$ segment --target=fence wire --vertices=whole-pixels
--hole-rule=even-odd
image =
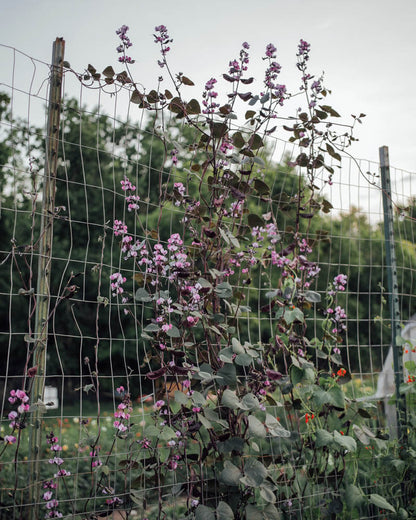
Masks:
[[[161,388],[146,377],[151,368],[152,354],[144,332],[152,307],[131,305],[112,295],[111,275],[118,273],[125,277],[124,292],[134,295],[144,283],[142,273],[124,261],[118,238],[114,233],[114,220],[126,222],[133,237],[144,241],[157,235],[165,246],[170,235],[183,229],[181,208],[173,203],[163,208],[160,220],[162,193],[176,182],[182,182],[191,190],[192,178],[186,160],[174,166],[160,137],[162,123],[143,114],[122,89],[108,97],[102,91],[84,86],[72,72],[64,78],[52,250],[49,324],[43,422],[44,441],[40,458],[42,483],[53,479],[56,464],[49,464],[54,456],[61,457],[71,477],[59,491],[59,501],[64,517],[157,518],[158,499],[170,503],[169,518],[181,518],[186,504],[179,490],[194,477],[188,470],[173,472],[169,480],[157,482],[151,472],[137,473],[141,458],[131,459],[132,444],[142,442],[158,400],[180,388],[173,380]],[[37,303],[36,289],[44,165],[49,66],[8,47],[0,47],[3,60],[0,82],[0,159],[1,163],[0,268],[1,431],[4,442],[0,472],[0,518],[29,518],[29,510],[37,504],[28,502],[28,486],[38,484],[28,481],[29,452],[26,431],[20,432],[16,445],[7,442],[11,419],[10,390],[31,387],[31,355],[34,345],[33,329]],[[387,429],[387,399],[393,389],[379,379],[389,353],[390,339],[383,229],[383,209],[378,164],[344,156],[330,186],[322,184],[322,194],[332,211],[320,214],[308,237],[320,244],[315,253],[321,272],[320,282],[312,289],[323,294],[336,273],[345,273],[350,281],[343,300],[348,320],[343,359],[352,376],[348,391],[350,398],[374,403],[371,414],[374,431]],[[392,169],[392,197],[397,213],[395,225],[401,319],[413,339],[412,322],[416,307],[414,284],[416,264],[414,212],[415,173]],[[272,274],[268,265],[256,272],[255,291],[249,289],[245,303],[252,313],[241,312],[234,327],[242,342],[267,342],[273,330],[273,314],[263,311]],[[275,201],[295,196],[299,179],[297,172],[288,165],[299,152],[291,143],[269,137],[264,158]],[[132,426],[125,438],[114,440],[114,416],[126,391],[133,397]],[[174,120],[162,124],[171,131],[175,146],[185,149],[194,140],[193,129]],[[127,177],[138,188],[139,219],[128,212],[120,182]],[[286,439],[278,439],[258,448],[264,451],[264,460],[291,449]],[[289,204],[286,212],[270,207],[279,217],[279,230],[285,234],[291,224]],[[381,484],[361,473],[361,486],[368,493],[377,493]],[[325,485],[304,498],[316,504],[327,495]],[[319,328],[319,308],[313,309],[307,318],[311,327]],[[121,488],[128,499],[129,509],[114,501]],[[45,442],[52,431],[63,450],[53,453],[54,441]],[[369,508],[364,518],[380,518],[378,508]],[[285,423],[291,422],[287,411],[275,409]],[[42,516],[48,513],[45,498],[38,503]],[[242,279],[232,289],[245,291]],[[391,476],[385,473],[383,485],[389,485]],[[368,452],[368,465],[377,463]]]

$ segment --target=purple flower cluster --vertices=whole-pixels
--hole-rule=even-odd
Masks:
[[[266,48],[266,56],[269,60],[270,63],[265,72],[265,76],[264,83],[266,87],[270,90],[275,98],[276,98],[279,105],[283,105],[284,100],[286,96],[286,86],[281,84],[275,83],[275,81],[280,73],[281,69],[281,65],[275,61],[270,61],[276,57],[276,47],[272,44],[268,44]]]
[[[91,468],[94,468],[102,466],[102,462],[100,458],[99,457],[99,452],[100,448],[98,446],[97,448],[91,451],[90,451],[89,455],[91,458]]]
[[[124,292],[124,287],[123,289],[122,284],[126,282],[126,277],[124,277],[121,273],[117,272],[110,275],[111,284],[111,288],[113,297]]]
[[[229,74],[236,82],[240,79],[243,74],[243,72],[247,71],[249,60],[249,55],[247,51],[250,47],[248,43],[244,42],[240,51],[240,55],[239,60],[234,59],[229,62]]]
[[[170,51],[169,42],[170,44],[173,40],[169,37],[166,26],[160,25],[155,27],[154,42],[160,44],[161,48],[161,52],[163,59],[162,61],[158,61],[159,66],[162,68],[166,65],[166,60],[165,55]]]
[[[17,389],[19,390],[11,390],[10,392],[10,396],[8,400],[11,404],[15,404],[20,399],[20,403],[18,407],[18,413],[21,414],[25,412],[29,411],[29,397],[24,390],[23,390]]]
[[[115,219],[113,225],[113,229],[115,237],[116,236],[123,235],[127,233],[127,226],[124,222],[117,219]]]
[[[230,264],[235,267],[240,268],[241,266],[241,272],[244,274],[248,273],[250,267],[252,267],[258,264],[260,260],[258,257],[262,249],[267,249],[273,257],[276,255],[275,248],[276,245],[280,239],[277,227],[275,223],[269,223],[264,226],[253,226],[251,233],[253,240],[251,244],[247,248],[245,252],[241,251],[234,254],[229,260]],[[234,217],[242,214],[244,201],[238,201],[231,204],[231,206],[229,214]],[[234,274],[234,272],[230,267],[227,273],[228,276]]]
[[[179,207],[182,203],[184,199],[186,193],[186,189],[182,182],[175,182],[174,185],[174,190],[178,193],[181,198],[176,200],[174,204]]]
[[[345,310],[338,305],[333,310],[330,306],[326,311],[326,313],[331,316],[331,319],[334,325],[331,333],[338,334],[346,330],[346,326],[345,321],[347,317]]]
[[[42,496],[43,499],[46,503],[46,507],[48,510],[44,518],[61,518],[64,516],[57,509],[59,504],[58,500],[53,498],[53,494],[55,489],[57,488],[57,484],[53,480],[49,480],[44,482],[42,486],[45,490]]]
[[[44,481],[42,486],[44,490],[42,497],[46,504],[45,504],[47,511],[44,518],[61,518],[64,516],[58,511],[59,501],[54,497],[54,493],[57,488],[57,482],[51,479],[52,480]],[[55,479],[71,475],[70,472],[61,467],[64,461],[58,454],[62,451],[62,446],[59,444],[58,439],[52,431],[46,436],[50,451],[55,455],[47,461],[57,466],[58,470],[54,475]]]
[[[293,258],[289,258],[287,252],[284,254],[280,254],[274,251],[271,252],[271,257],[272,265],[276,265],[282,269],[282,277],[286,277],[290,275],[294,276],[298,271],[300,278],[296,276],[295,281],[298,286],[302,286],[307,289],[311,284],[310,280],[316,277],[319,273],[321,269],[315,262],[308,260],[307,255],[312,252],[312,250],[305,239],[301,239],[298,244],[300,254],[294,255]],[[302,275],[304,275],[303,280]]]
[[[129,421],[132,411],[133,411],[130,396],[129,394],[124,393],[124,387],[120,386],[117,390],[120,394],[124,394],[123,401],[119,404],[115,413],[114,414],[115,419],[113,423],[114,429],[115,427],[118,432],[123,433],[127,431],[129,427]]]
[[[114,495],[114,489],[111,487],[105,486],[102,491],[103,495],[113,495],[113,496],[110,497],[105,500],[107,501],[105,501],[108,506],[117,507],[115,506],[120,505],[124,502],[118,497]]]
[[[310,47],[311,47],[309,43],[302,39],[300,39],[300,42],[298,46],[298,52],[297,56],[303,56],[305,60],[308,60],[309,58]]]
[[[276,58],[276,52],[277,50],[275,46],[271,43],[269,43],[266,47],[266,51],[265,53],[268,58],[272,59]]]
[[[170,152],[172,163],[172,164],[176,166],[178,162],[178,159],[177,154],[179,153],[177,149],[175,148]]]
[[[29,402],[29,397],[24,390],[20,389],[16,390],[12,389],[10,393],[8,400],[10,404],[18,404],[17,411],[13,410],[9,412],[8,417],[10,421],[9,425],[12,430],[12,434],[5,435],[3,441],[7,444],[15,444],[17,440],[13,433],[16,430],[18,430],[24,427],[24,419],[26,412],[28,412],[30,407]]]
[[[298,48],[297,59],[298,57],[297,67],[300,71],[304,73],[304,75],[302,79],[304,83],[310,78],[310,74],[306,74],[307,64],[308,59],[309,61],[310,44],[305,41],[301,38]]]
[[[220,106],[218,103],[215,103],[214,99],[217,98],[218,94],[219,93],[214,90],[214,86],[217,81],[215,78],[211,78],[211,79],[207,81],[205,85],[205,89],[202,95],[203,99],[202,103],[205,108],[201,111],[205,114],[210,114],[214,113],[216,109]]]
[[[136,192],[136,186],[131,183],[129,179],[125,175],[124,180],[119,181],[121,182],[122,190],[126,192],[125,200],[127,204],[127,208],[129,212],[139,209],[139,205],[140,197],[132,192]],[[127,226],[124,231],[127,232]],[[126,193],[129,192],[129,194]]]
[[[345,287],[347,283],[347,275],[343,274],[339,274],[335,277],[334,278],[333,285],[336,291],[345,291]]]
[[[339,334],[346,330],[346,326],[345,322],[347,318],[345,310],[338,304],[334,309],[330,306],[326,309],[326,313],[330,318],[333,325],[332,332],[335,334]],[[344,292],[346,287],[347,281],[347,275],[343,274],[339,274],[334,277],[332,288],[328,291],[328,295],[332,298],[336,296],[338,292]]]
[[[129,38],[126,34],[130,27],[123,25],[118,29],[117,28],[116,33],[119,37],[122,43],[116,48],[117,52],[124,55],[119,57],[119,62],[124,63],[135,63],[130,56],[126,55],[126,49],[132,46],[132,44]]]
[[[233,145],[231,140],[229,136],[227,135],[221,140],[220,151],[225,154],[226,154],[234,149],[234,145]]]

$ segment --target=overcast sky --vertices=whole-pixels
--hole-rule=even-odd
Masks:
[[[391,162],[396,167],[416,172],[416,151],[414,125],[416,110],[415,80],[416,76],[414,61],[416,53],[416,0],[212,0],[203,2],[196,0],[127,0],[121,2],[103,0],[2,0],[0,26],[0,43],[14,47],[39,60],[50,61],[52,44],[56,37],[63,37],[66,42],[65,57],[74,69],[81,71],[90,62],[99,70],[110,64],[115,66],[117,62],[115,29],[126,23],[130,28],[129,35],[133,43],[131,54],[136,60],[133,70],[136,79],[148,87],[156,86],[156,78],[161,73],[156,64],[159,54],[152,36],[155,25],[165,24],[174,40],[169,58],[175,71],[182,71],[196,82],[194,97],[199,97],[206,80],[213,76],[219,77],[226,70],[229,60],[237,56],[242,42],[247,40],[251,46],[252,74],[261,81],[261,59],[266,43],[273,42],[278,49],[277,58],[283,67],[280,80],[294,90],[298,84],[295,55],[299,39],[303,38],[311,44],[311,69],[318,74],[325,70],[325,84],[333,92],[331,103],[344,117],[362,112],[368,114],[358,132],[359,141],[351,151],[356,157],[378,161],[378,147],[389,145]]]

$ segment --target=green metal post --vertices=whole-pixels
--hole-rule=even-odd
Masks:
[[[379,151],[383,199],[385,243],[386,251],[386,265],[388,280],[388,285],[389,303],[391,326],[391,342],[393,353],[393,362],[397,402],[396,408],[397,412],[397,432],[398,438],[402,440],[406,435],[405,425],[406,419],[406,406],[405,397],[398,391],[403,381],[403,360],[401,347],[397,345],[396,338],[401,334],[398,290],[397,273],[397,267],[395,251],[393,221],[393,215],[391,191],[389,154],[387,145],[378,149]]]
[[[55,197],[56,176],[58,153],[62,87],[63,66],[65,43],[62,38],[56,38],[53,47],[49,97],[46,143],[46,157],[44,171],[42,207],[36,300],[36,309],[34,335],[35,342],[32,365],[37,368],[32,387],[31,400],[29,462],[29,472],[28,485],[29,489],[28,518],[35,520],[39,519],[40,485],[40,475],[39,471],[40,459],[40,451],[42,432],[41,428],[43,409],[38,403],[43,402],[45,383],[48,328],[48,318],[50,310],[50,285]]]

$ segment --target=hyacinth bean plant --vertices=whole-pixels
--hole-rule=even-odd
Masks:
[[[364,405],[347,398],[342,387],[350,378],[343,349],[347,319],[344,308],[348,278],[343,272],[331,279],[325,295],[315,289],[321,268],[312,258],[317,238],[311,231],[311,220],[321,211],[327,213],[332,206],[321,196],[319,186],[332,183],[341,151],[352,142],[355,117],[351,125],[338,125],[339,113],[325,102],[329,93],[320,77],[309,72],[310,44],[301,39],[295,57],[301,86],[294,94],[280,81],[281,69],[274,44],[267,44],[264,57],[265,73],[261,83],[249,76],[250,46],[244,41],[237,59],[232,59],[221,79],[231,89],[221,102],[217,78],[208,77],[200,101],[187,95],[193,83],[185,74],[173,74],[167,59],[172,41],[165,26],[155,27],[154,39],[160,50],[161,75],[156,88],[146,92],[134,79],[127,25],[117,29],[119,61],[125,69],[118,73],[109,65],[100,76],[90,65],[88,79],[105,90],[110,85],[130,91],[130,101],[153,117],[167,154],[164,168],[152,189],[159,190],[160,216],[155,230],[144,230],[140,182],[124,177],[119,188],[125,199],[125,213],[112,221],[111,231],[120,245],[122,268],[109,277],[111,296],[129,319],[137,321],[145,353],[146,381],[154,396],[152,423],[147,424],[139,441],[131,435],[132,400],[138,398],[128,379],[116,391],[121,400],[114,415],[112,436],[126,441],[130,451],[121,468],[125,477],[116,488],[100,455],[98,443],[91,443],[91,471],[94,476],[92,496],[105,496],[104,510],[121,509],[127,517],[136,509],[144,519],[186,518],[200,520],[246,520],[291,518],[358,518],[366,506],[393,515],[400,509],[375,492],[368,494],[358,485],[358,459],[376,437],[363,423],[371,416]],[[281,131],[300,151],[290,166],[299,173],[299,190],[288,201],[274,195],[264,176],[267,138]],[[65,468],[57,437],[49,432],[47,442],[53,453],[51,479],[44,481],[45,518],[61,517],[56,488],[72,477]],[[9,401],[20,405],[10,413],[10,433],[5,440],[8,445],[16,442],[16,430],[26,411],[26,392],[17,389]],[[180,122],[198,137],[183,147],[168,133],[169,118]],[[178,216],[174,231],[166,234],[161,223],[174,210]],[[293,222],[283,228],[279,218],[283,204],[292,208]],[[258,338],[242,322],[259,319]],[[281,113],[294,99],[298,107],[292,116],[282,117]],[[260,319],[248,303],[250,298],[259,304]],[[164,80],[171,81],[173,92],[164,87]],[[240,114],[244,113],[244,128],[238,126]],[[178,505],[172,514],[171,503]]]

